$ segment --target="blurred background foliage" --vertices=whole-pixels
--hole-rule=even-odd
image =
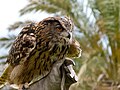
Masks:
[[[79,79],[78,82],[71,86],[71,90],[119,90],[120,86],[120,34],[120,1],[118,0],[28,0],[28,2],[29,2],[27,6],[20,10],[20,15],[22,16],[26,14],[28,14],[32,12],[40,12],[44,11],[51,14],[54,14],[54,16],[69,16],[74,22],[75,26],[74,30],[75,36],[80,43],[81,47],[83,51],[82,53],[82,57],[75,60],[76,64],[75,69],[78,74]],[[2,48],[9,49],[14,40],[16,36],[12,34],[7,37],[0,38],[0,48]],[[27,24],[31,22],[32,21],[26,21],[22,22],[17,22],[10,26],[9,26],[8,30],[13,33],[15,29],[21,28]],[[1,60],[7,57],[7,55],[2,55],[4,56],[0,56]],[[6,62],[4,60],[0,62],[2,63]]]

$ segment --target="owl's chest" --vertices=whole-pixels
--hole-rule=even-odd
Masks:
[[[51,66],[52,68],[53,63],[57,61],[58,60],[63,59],[66,55],[68,50],[68,46],[62,45],[61,46],[59,45],[54,44],[51,48],[47,47],[37,49],[33,50],[33,53],[32,51],[29,57],[28,56],[28,61],[29,61],[27,65],[30,65],[28,66],[34,68],[32,69],[36,69],[40,70],[41,74],[43,72],[41,71],[46,71],[50,69]]]
[[[35,49],[31,52],[29,57],[27,59],[25,67],[26,67],[25,71],[23,71],[25,75],[26,73],[30,76],[27,77],[31,80],[36,78],[40,78],[39,79],[47,75],[51,70],[54,63],[55,62],[64,58],[65,58],[66,55],[68,50],[68,46],[64,45],[60,45],[60,46],[55,44],[50,48],[46,47],[41,49],[39,48],[40,49]]]

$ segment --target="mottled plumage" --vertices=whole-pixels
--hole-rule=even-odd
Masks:
[[[76,40],[72,38],[73,25],[71,20],[67,18],[55,17],[50,17],[48,18],[47,18],[38,23],[33,23],[23,28],[22,30],[14,42],[10,50],[9,55],[7,59],[7,61],[9,64],[8,68],[5,71],[1,77],[1,78],[6,79],[9,83],[13,83],[18,85],[22,84],[29,83],[35,79],[42,78],[47,75],[50,71],[52,67],[53,64],[58,60],[64,59],[64,58],[68,56],[76,57],[81,52],[80,49],[79,44],[76,44]],[[72,53],[72,50],[74,50],[74,53]]]

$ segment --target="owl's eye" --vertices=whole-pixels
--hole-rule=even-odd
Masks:
[[[62,26],[60,24],[55,24],[57,25],[54,27],[59,28]]]
[[[62,26],[59,24],[58,23],[55,27],[55,28],[58,32],[62,32],[63,30]]]

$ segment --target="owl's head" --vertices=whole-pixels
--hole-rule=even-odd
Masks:
[[[66,17],[62,18],[63,17],[49,17],[47,18],[46,18],[42,21],[44,22],[48,21],[52,21],[55,22],[55,21],[60,23],[63,28],[68,31],[73,31],[73,26],[74,26],[73,22],[70,18]]]
[[[47,28],[48,27],[52,29],[49,29],[51,33],[53,33],[54,36],[55,34],[60,37],[65,38],[67,41],[72,42],[72,35],[73,27],[73,23],[71,19],[66,17],[62,18],[63,17],[49,17],[41,21],[45,24],[43,25],[47,24]]]

